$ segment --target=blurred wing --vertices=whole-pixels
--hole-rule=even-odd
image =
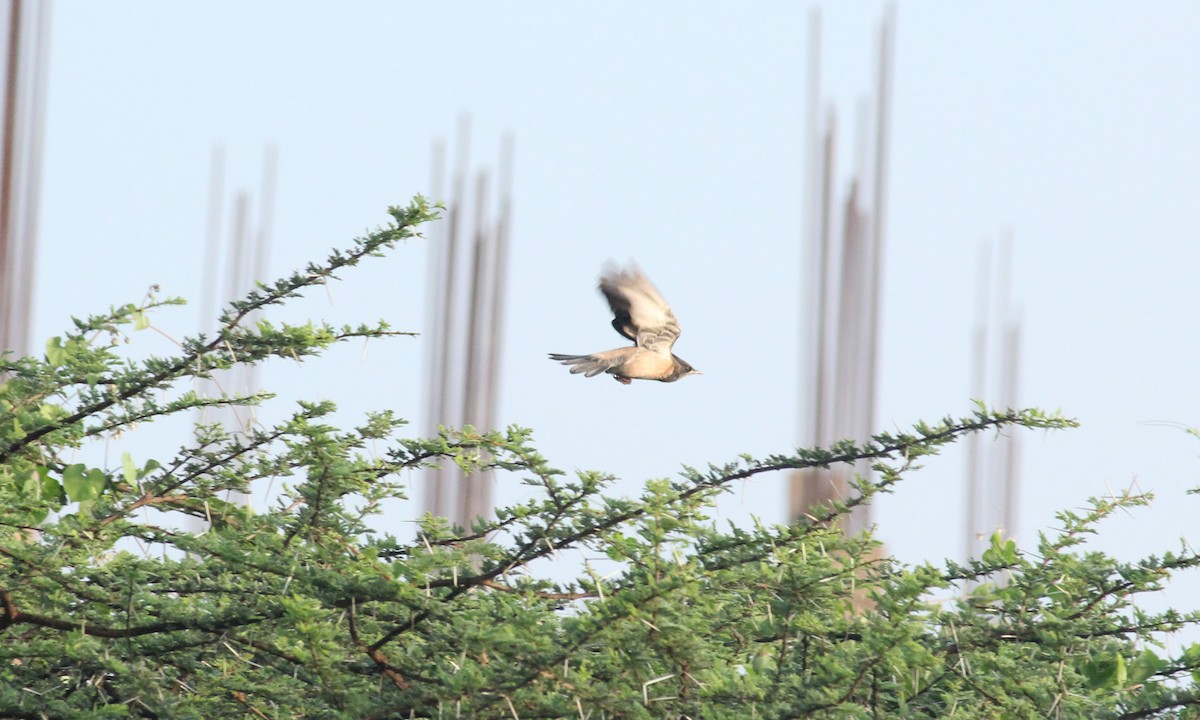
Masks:
[[[610,268],[602,274],[599,288],[607,300],[615,316],[612,325],[623,336],[635,342],[637,346],[664,355],[669,355],[672,347],[681,332],[679,325],[670,307],[646,277],[635,266],[625,270]]]

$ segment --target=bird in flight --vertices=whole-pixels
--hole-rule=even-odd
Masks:
[[[627,385],[635,378],[671,383],[685,376],[701,373],[671,351],[681,331],[673,311],[651,283],[633,264],[623,270],[610,265],[601,275],[599,287],[615,316],[611,324],[621,335],[634,342],[633,347],[624,347],[586,355],[549,354],[550,358],[570,367],[571,374],[583,373],[588,378],[604,372],[612,374],[617,381]]]

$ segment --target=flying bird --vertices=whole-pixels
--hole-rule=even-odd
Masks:
[[[587,377],[609,372],[619,382],[628,385],[635,379],[671,382],[700,372],[672,353],[672,348],[681,332],[673,311],[651,283],[633,264],[623,270],[610,265],[601,275],[599,287],[615,316],[611,324],[617,332],[635,343],[631,346],[585,355],[548,354],[550,358],[570,367],[571,374],[583,373]]]

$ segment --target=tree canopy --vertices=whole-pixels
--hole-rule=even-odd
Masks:
[[[971,416],[917,424],[911,431],[682,471],[676,480],[648,480],[637,497],[616,497],[604,472],[563,473],[538,453],[528,429],[448,428],[430,439],[403,436],[403,421],[389,409],[367,415],[356,428],[335,427],[332,402],[303,402],[279,425],[233,429],[201,423],[186,446],[107,467],[75,462],[80,447],[195,408],[266,403],[270,395],[205,397],[190,389],[193,380],[274,357],[307,359],[344,340],[397,334],[384,325],[273,324],[253,317],[416,235],[438,212],[419,196],[407,207],[390,208],[390,223],[285,279],[263,286],[226,308],[216,334],[185,339],[174,356],[129,360],[119,340],[173,298],[126,305],[86,319],[47,343],[43,356],[0,359],[0,716],[19,718],[617,718],[1200,717],[1200,644],[1169,650],[1163,639],[1200,620],[1195,610],[1142,611],[1135,601],[1200,562],[1188,545],[1128,563],[1085,547],[1109,514],[1150,501],[1128,493],[1090,500],[1086,510],[1059,512],[1060,526],[1029,549],[998,535],[978,560],[907,566],[885,555],[870,534],[846,537],[833,522],[852,506],[894,489],[918,470],[921,460],[970,433],[1070,428],[1073,421],[1036,410],[978,408]],[[708,517],[716,499],[740,480],[760,475],[862,461],[874,464],[873,479],[857,481],[859,496],[793,524],[720,528]],[[415,470],[446,461],[532,487],[534,495],[464,529],[426,515],[412,538],[395,537],[377,523],[385,499],[404,495]],[[615,560],[618,571],[602,576],[583,566],[569,583],[547,580],[537,561],[580,547]],[[268,507],[245,507],[229,497],[272,481],[279,490]],[[183,530],[193,518],[204,531]]]

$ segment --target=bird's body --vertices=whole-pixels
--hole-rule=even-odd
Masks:
[[[587,378],[602,373],[612,374],[617,381],[629,385],[633,379],[656,380],[662,382],[673,382],[687,375],[700,373],[672,353],[672,348],[681,331],[673,311],[646,277],[635,266],[625,270],[607,269],[601,276],[599,288],[614,313],[613,327],[623,336],[633,341],[635,345],[586,355],[549,354],[551,358],[571,367],[571,374],[583,373]]]

